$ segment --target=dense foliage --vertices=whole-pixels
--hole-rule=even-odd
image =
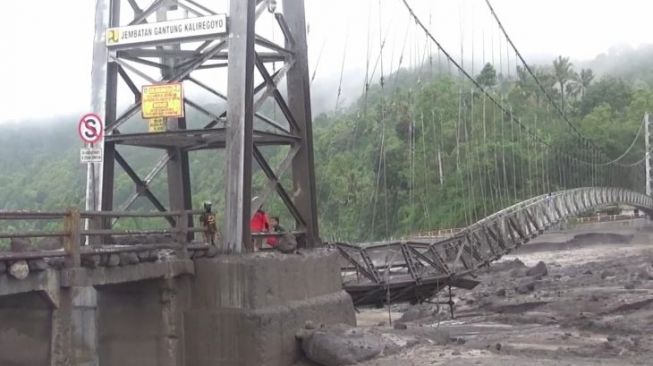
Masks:
[[[348,110],[320,116],[316,119],[316,155],[323,231],[339,238],[367,239],[406,235],[421,231],[465,225],[520,200],[564,188],[592,185],[614,185],[637,189],[643,189],[643,163],[628,167],[600,164],[620,155],[633,140],[645,113],[653,106],[652,79],[643,82],[609,74],[597,78],[589,67],[576,71],[568,58],[559,57],[549,66],[533,67],[539,86],[524,68],[518,67],[513,75],[497,74],[493,65],[487,63],[476,76],[476,81],[488,91],[489,96],[484,95],[468,81],[426,66],[418,70],[393,75],[383,88],[377,85]],[[635,146],[619,163],[628,165],[643,158],[643,133]],[[586,139],[579,138],[555,107],[560,109]]]

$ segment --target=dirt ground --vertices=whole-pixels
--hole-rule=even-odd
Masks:
[[[407,330],[392,330],[420,340],[414,345],[396,354],[361,363],[366,366],[433,365],[527,365],[532,366],[565,365],[653,365],[653,244],[653,225],[642,223],[632,227],[609,226],[597,229],[580,229],[570,232],[545,235],[504,259],[479,276],[481,284],[471,291],[455,290],[455,319],[450,319],[448,307],[441,307],[437,315],[407,323]],[[409,305],[394,305],[389,309],[364,309],[358,316],[359,326],[391,330],[389,317],[396,322]],[[438,345],[419,335],[434,328],[449,334],[450,343]],[[549,272],[543,276],[526,275],[526,270],[543,260]]]

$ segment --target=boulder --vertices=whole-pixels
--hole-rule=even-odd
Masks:
[[[146,251],[141,251],[137,254],[140,261],[144,262],[149,261],[152,259],[150,258],[155,258],[151,251],[145,250]]]
[[[120,264],[124,266],[129,265],[137,264],[139,263],[139,259],[137,254],[133,252],[124,252],[119,254],[120,260]]]
[[[493,264],[490,268],[491,272],[495,272],[512,271],[516,269],[522,269],[526,267],[526,266],[522,261],[518,259],[513,259],[515,260],[507,260],[503,261]]]
[[[405,323],[397,322],[395,322],[393,328],[397,330],[406,330],[408,327]]]
[[[30,271],[33,272],[40,272],[46,270],[48,267],[47,263],[42,259],[30,259],[32,260],[28,260],[28,266]]]
[[[46,258],[45,261],[49,267],[59,270],[64,268],[66,265],[66,258],[62,257],[54,257],[52,258]]]
[[[110,254],[107,259],[107,261],[106,265],[109,267],[115,267],[119,265],[120,263],[120,256],[117,254]]]
[[[458,342],[455,337],[451,337],[450,332],[444,327],[436,327],[427,326],[423,327],[412,327],[410,333],[420,338],[427,339],[430,344],[437,345],[446,345],[453,342]]]
[[[526,271],[526,275],[529,276],[534,277],[541,276],[545,276],[548,274],[548,270],[546,265],[544,262],[540,261],[534,267],[530,268]]]
[[[101,260],[101,256],[99,255],[89,255],[85,256],[82,256],[81,259],[82,266],[87,267],[92,269],[100,266]]]
[[[528,294],[534,291],[535,289],[535,282],[533,281],[524,281],[519,285],[515,288],[515,292],[519,293],[520,294]]]
[[[385,348],[385,343],[382,337],[372,334],[363,331],[344,324],[334,325],[334,326],[317,329],[309,333],[303,337],[301,343],[305,356],[311,361],[323,366],[335,366],[350,365],[371,359],[381,354]]]
[[[526,273],[527,269],[525,268],[514,268],[509,272],[509,276],[512,278],[518,278],[523,277]]]
[[[21,280],[26,278],[29,274],[29,267],[28,263],[24,260],[20,260],[20,261],[15,262],[9,267],[9,271],[10,275],[17,279]]]
[[[409,322],[429,317],[436,316],[438,312],[438,310],[436,306],[429,304],[418,304],[411,307],[407,309],[397,321],[398,322]]]
[[[297,248],[297,243],[296,239],[293,235],[289,233],[285,233],[284,235],[280,237],[277,246],[274,248],[279,251],[286,254],[290,254],[295,252]]]

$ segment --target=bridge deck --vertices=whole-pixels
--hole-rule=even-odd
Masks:
[[[188,259],[175,259],[163,262],[140,263],[122,267],[72,268],[63,268],[59,269],[49,268],[36,272],[31,272],[23,279],[18,279],[8,275],[0,275],[0,296],[6,296],[32,292],[38,292],[44,295],[47,300],[55,305],[59,302],[56,298],[59,287],[72,287],[103,286],[156,279],[172,278],[183,275],[194,275],[195,271],[193,261]]]

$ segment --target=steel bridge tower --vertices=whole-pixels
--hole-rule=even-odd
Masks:
[[[92,108],[105,119],[104,163],[89,171],[89,180],[96,183],[87,198],[98,192],[94,200],[102,211],[128,210],[139,197],[145,197],[160,211],[192,210],[191,173],[191,155],[198,150],[215,150],[216,166],[219,160],[217,150],[224,149],[224,185],[225,209],[221,225],[225,252],[242,252],[244,244],[252,241],[249,225],[251,216],[275,192],[294,219],[299,243],[307,247],[319,246],[314,174],[311,113],[304,0],[233,0],[213,1],[203,0],[97,0],[92,86]],[[221,13],[226,14],[226,32],[215,35],[107,44],[108,29],[134,30],[141,26],[154,26],[185,19],[202,20]],[[200,101],[188,92],[183,101],[186,112],[183,117],[165,118],[167,129],[163,132],[141,131],[148,124],[140,118],[143,85],[179,82],[185,90],[198,90],[208,97]],[[161,159],[142,177],[122,151],[125,146],[161,150]],[[116,166],[120,167],[135,184],[135,190],[126,202],[116,202]],[[151,187],[152,180],[165,169],[169,204],[155,195]],[[253,202],[252,178],[254,161],[268,181],[255,195],[260,198]],[[274,169],[262,150],[266,146],[278,146],[280,151],[287,152]],[[272,28],[282,37],[280,42],[262,34]],[[292,188],[282,185],[283,173],[289,173]],[[192,221],[182,223],[169,219],[171,226],[192,225]],[[278,114],[275,119],[268,110],[271,102]],[[209,106],[219,105],[223,112],[213,112]],[[105,220],[101,225],[107,229],[113,224]]]

